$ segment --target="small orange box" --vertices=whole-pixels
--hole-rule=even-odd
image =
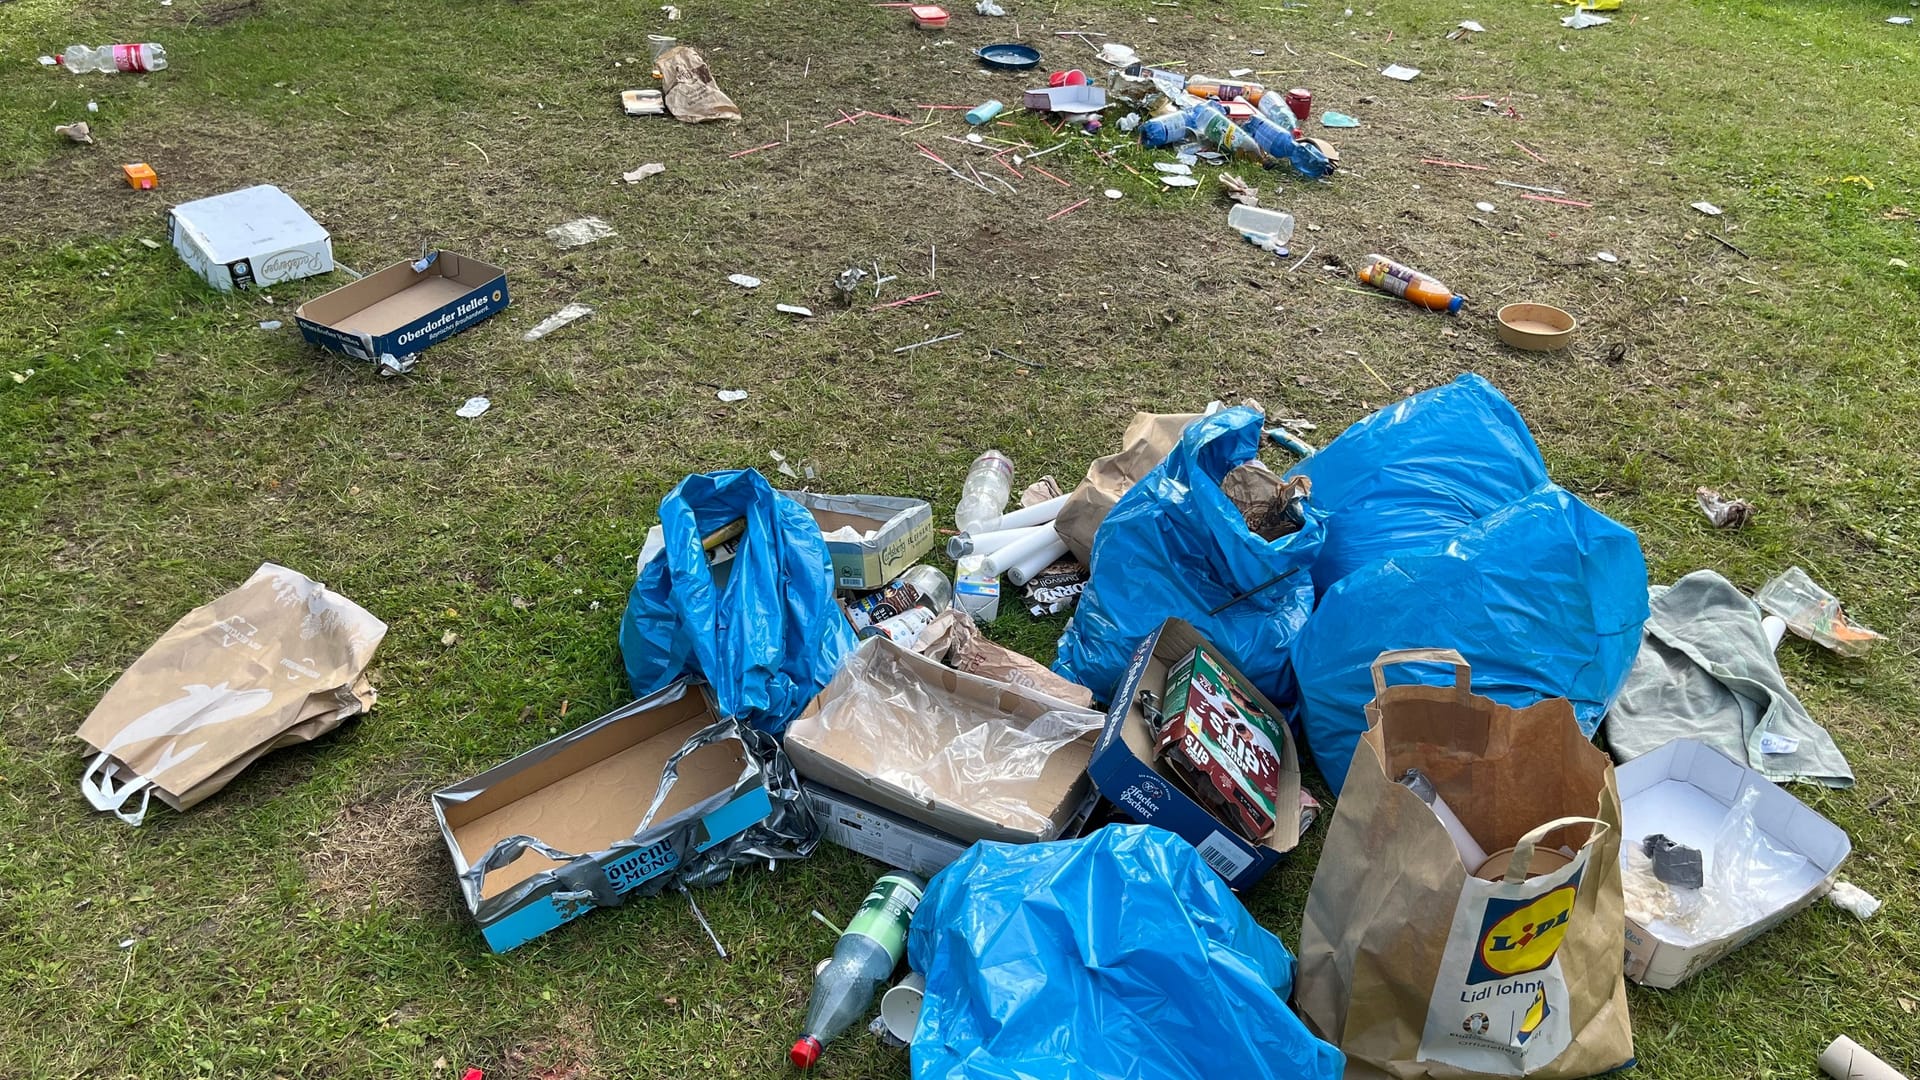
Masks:
[[[151,190],[157,188],[157,176],[153,169],[146,163],[142,162],[123,165],[123,170],[129,183],[133,188],[141,190]]]

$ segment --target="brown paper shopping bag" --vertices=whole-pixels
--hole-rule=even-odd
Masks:
[[[76,732],[94,750],[80,785],[91,804],[137,826],[155,794],[177,810],[186,810],[217,791],[254,760],[279,747],[312,740],[372,706],[376,695],[364,672],[388,627],[361,607],[296,571],[265,563],[239,588],[185,615],[125,671]]]
[[[1307,898],[1299,959],[1298,1003],[1310,1026],[1349,1055],[1347,1077],[1445,1078],[1479,1075],[1567,1078],[1595,1075],[1629,1062],[1633,1055],[1623,971],[1624,907],[1618,858],[1621,811],[1611,763],[1580,731],[1569,703],[1557,698],[1517,710],[1470,693],[1468,664],[1453,650],[1404,650],[1382,654],[1373,667],[1376,693]],[[1419,767],[1490,858],[1484,868],[1468,867],[1435,811],[1395,778]],[[1384,667],[1410,661],[1453,665],[1454,686],[1384,685]]]

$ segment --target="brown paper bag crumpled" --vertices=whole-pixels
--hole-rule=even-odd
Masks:
[[[707,64],[698,52],[687,46],[681,45],[667,50],[654,62],[663,80],[665,103],[670,114],[682,122],[695,123],[712,120],[741,119],[741,113],[736,104],[718,86]]]
[[[1094,537],[1102,521],[1123,494],[1166,458],[1187,426],[1204,414],[1157,414],[1137,412],[1122,437],[1119,452],[1094,460],[1088,467],[1085,479],[1073,490],[1055,522],[1056,531],[1081,563],[1090,565]]]
[[[1091,707],[1092,694],[1089,689],[1066,680],[1035,660],[984,638],[966,612],[950,608],[936,617],[913,643],[912,650],[962,672],[1034,690],[1062,702],[1083,707]]]
[[[377,695],[364,673],[388,627],[364,609],[296,571],[266,562],[239,588],[186,614],[124,672],[75,733],[94,753],[81,778],[81,789],[95,808],[111,811],[129,824],[140,824],[153,795],[182,812],[212,795],[257,758],[279,747],[312,740],[372,707]]]
[[[1620,861],[1621,806],[1611,762],[1579,729],[1569,702],[1552,698],[1518,710],[1471,693],[1467,663],[1453,650],[1417,649],[1382,654],[1373,666],[1376,697],[1366,708],[1370,727],[1357,746],[1306,901],[1296,982],[1298,1008],[1313,1030],[1348,1055],[1346,1077],[1449,1080],[1464,1076],[1586,1077],[1610,1071],[1634,1058],[1624,977],[1625,912]],[[1396,779],[1419,767],[1489,857],[1481,868],[1468,867],[1435,811]],[[1384,666],[1412,662],[1453,666],[1454,686],[1384,685]]]

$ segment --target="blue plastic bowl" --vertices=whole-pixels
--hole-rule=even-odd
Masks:
[[[975,50],[975,54],[982,63],[990,67],[1006,70],[1025,70],[1034,68],[1040,63],[1041,55],[1037,49],[1023,44],[1005,43],[985,46]]]

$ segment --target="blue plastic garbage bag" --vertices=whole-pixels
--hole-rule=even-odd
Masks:
[[[1150,826],[1109,826],[1079,840],[1023,845],[980,842],[932,880],[912,920],[908,960],[926,979],[925,995],[911,1051],[913,1080],[1108,1080],[1339,1080],[1345,1059],[1338,1049],[1314,1037],[1288,1007],[1294,961],[1277,937],[1257,924],[1187,840]]]
[[[1377,560],[1342,578],[1329,589],[1293,646],[1293,671],[1300,686],[1295,708],[1313,758],[1336,794],[1342,786],[1359,736],[1366,730],[1365,704],[1373,698],[1370,666],[1380,652],[1397,648],[1438,647],[1457,649],[1473,667],[1473,691],[1517,708],[1554,696],[1569,698],[1582,730],[1590,736],[1632,667],[1648,612],[1645,563],[1636,535],[1551,483],[1461,529],[1439,548]],[[1453,673],[1432,665],[1402,665],[1388,670],[1389,680],[1450,685]]]
[[[1097,700],[1108,700],[1138,645],[1170,616],[1184,619],[1221,650],[1269,697],[1282,704],[1292,698],[1284,651],[1312,610],[1314,594],[1310,569],[1323,541],[1320,512],[1304,502],[1298,504],[1299,529],[1271,542],[1249,530],[1241,512],[1220,487],[1229,472],[1258,458],[1264,417],[1257,409],[1236,406],[1192,422],[1167,458],[1124,494],[1102,522],[1092,543],[1090,577],[1058,647],[1054,671],[1092,690]]]
[[[1485,378],[1467,373],[1453,381],[1388,406],[1353,424],[1322,450],[1293,467],[1288,474],[1310,477],[1314,506],[1326,514],[1325,541],[1312,571],[1317,589],[1321,594],[1342,578],[1378,558],[1439,545],[1463,527],[1550,482],[1537,445],[1517,411]]]
[[[664,498],[659,512],[665,544],[662,554],[645,563],[632,589],[620,629],[620,645],[634,695],[643,698],[689,673],[704,677],[721,711],[777,737],[831,678],[858,642],[834,601],[830,559],[816,520],[802,504],[776,492],[756,470],[734,470],[688,476]],[[720,584],[702,546],[703,538],[742,518],[746,529]]]

